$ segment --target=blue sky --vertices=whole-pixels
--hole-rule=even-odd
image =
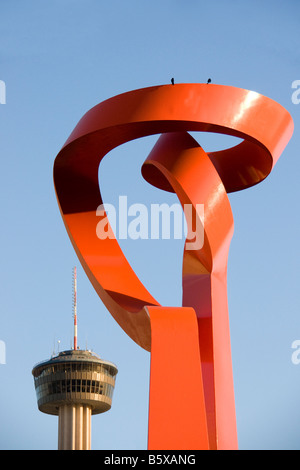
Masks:
[[[300,435],[300,366],[292,363],[292,342],[300,338],[299,266],[299,189],[300,105],[292,103],[292,82],[300,79],[300,3],[296,0],[234,0],[209,2],[197,0],[57,0],[43,1],[0,0],[0,79],[6,83],[6,104],[0,104],[1,218],[0,242],[1,252],[0,287],[0,340],[6,347],[6,363],[0,365],[0,449],[57,449],[57,419],[38,412],[31,370],[34,364],[49,357],[60,341],[60,349],[69,349],[72,337],[72,269],[75,264],[78,270],[78,324],[79,346],[90,348],[119,367],[112,410],[92,420],[92,448],[97,449],[146,449],[149,375],[149,355],[130,340],[114,321],[94,291],[78,262],[63,225],[56,201],[52,177],[54,158],[78,121],[88,109],[109,97],[138,88],[169,83],[172,76],[177,83],[204,82],[211,76],[213,83],[241,87],[259,92],[279,102],[291,113],[295,126],[294,135],[270,176],[258,186],[229,196],[235,221],[235,232],[231,245],[228,270],[228,293],[239,446],[243,449],[299,449]],[[182,241],[127,241],[121,244],[130,261],[152,294],[164,305],[180,305]],[[104,161],[101,175],[104,197],[113,204],[120,195],[127,195],[129,203],[172,202],[174,198],[149,186],[140,176],[140,167],[156,140],[155,136],[132,142],[114,150]],[[208,151],[232,145],[232,139],[215,135],[196,134],[197,141]]]

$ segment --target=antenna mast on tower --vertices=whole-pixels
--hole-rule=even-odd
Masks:
[[[75,266],[73,269],[73,308],[74,328],[74,350],[77,350],[77,271]]]

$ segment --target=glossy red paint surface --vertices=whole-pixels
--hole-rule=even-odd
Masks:
[[[233,231],[233,220],[227,193],[253,186],[267,177],[292,135],[293,123],[289,113],[276,102],[257,93],[237,88],[209,84],[182,84],[141,89],[117,96],[97,105],[84,115],[55,159],[54,180],[58,203],[65,226],[78,257],[92,284],[111,314],[128,335],[140,346],[151,352],[149,423],[149,449],[233,449],[237,448],[237,437],[231,359],[226,280],[228,251]],[[160,306],[140,281],[127,261],[116,239],[99,239],[96,234],[96,208],[103,203],[98,181],[99,164],[104,156],[117,146],[134,139],[153,134],[162,134],[143,166],[142,173],[147,181],[163,190],[175,192],[182,205],[191,204],[204,236],[203,245],[190,249],[185,248],[183,260],[183,294],[182,307],[177,309]],[[243,138],[243,142],[233,148],[207,154],[188,133],[190,131],[218,132]],[[183,371],[187,365],[185,354],[189,357],[188,370],[190,389],[189,404],[178,385],[178,371]],[[204,204],[204,221],[197,211],[197,204]],[[167,367],[167,380],[162,380]]]
[[[210,448],[237,448],[237,440],[231,359],[229,323],[228,319],[226,277],[228,252],[233,230],[233,219],[226,191],[209,157],[188,133],[170,133],[161,136],[142,168],[144,177],[153,183],[153,179],[160,182],[160,188],[164,189],[163,180],[158,177],[158,170],[165,178],[165,189],[173,187],[182,205],[191,204],[195,208],[198,201],[204,201],[204,220],[198,222],[203,224],[204,232],[203,246],[190,250],[185,249],[183,260],[183,295],[182,306],[192,307],[196,314],[198,323],[199,344],[205,397]],[[195,209],[193,220],[198,216]],[[226,429],[224,436],[221,430]]]
[[[197,319],[192,308],[185,308],[147,307],[151,319],[152,337],[150,384],[149,415],[148,448],[152,450],[170,449],[174,450],[209,449],[208,431],[207,433],[205,400],[203,387],[197,324]]]

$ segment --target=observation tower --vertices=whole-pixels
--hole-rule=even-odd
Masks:
[[[38,409],[47,414],[58,416],[58,450],[91,450],[91,416],[108,411],[111,407],[117,372],[117,368],[113,363],[103,360],[96,354],[88,350],[80,350],[77,345],[77,306],[76,283],[76,267],[74,273],[74,349],[63,351],[45,361],[38,363],[32,370],[37,398]]]

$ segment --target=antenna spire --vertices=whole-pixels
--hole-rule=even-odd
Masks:
[[[74,328],[74,350],[77,350],[77,274],[76,265],[73,269],[73,308]]]

